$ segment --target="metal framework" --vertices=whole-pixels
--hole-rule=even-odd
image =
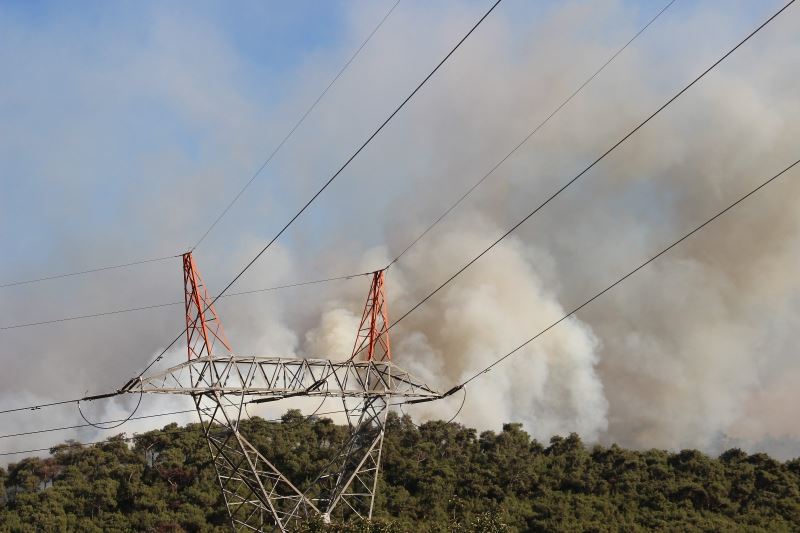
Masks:
[[[373,513],[389,402],[392,397],[400,397],[407,401],[440,398],[439,393],[392,363],[383,270],[374,273],[352,354],[349,359],[339,362],[322,359],[240,356],[234,355],[190,251],[183,255],[187,347],[188,361],[131,382],[125,391],[161,394],[185,394],[191,396],[202,424],[223,496],[234,531],[292,531],[299,522],[317,514],[327,521],[334,517],[354,515],[369,519]],[[240,431],[245,402],[268,402],[297,396],[342,398],[350,436],[310,486],[301,491],[267,458],[269,450],[256,448]]]
[[[376,359],[376,348],[380,351],[377,355],[378,361],[391,361],[391,349],[388,331],[388,305],[385,299],[385,271],[381,270],[373,273],[372,281],[356,338],[351,359],[353,359],[365,349],[367,350],[367,362]]]

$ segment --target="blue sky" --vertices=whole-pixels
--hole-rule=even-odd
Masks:
[[[10,91],[6,91],[2,111],[8,137],[51,135],[53,144],[68,141],[71,132],[89,124],[103,129],[102,139],[88,139],[81,148],[81,168],[73,170],[84,175],[97,171],[114,175],[90,176],[92,186],[82,192],[81,209],[70,221],[62,221],[77,233],[106,219],[118,223],[119,203],[136,188],[129,183],[137,179],[126,172],[126,152],[140,155],[166,143],[174,144],[190,161],[213,159],[213,154],[200,155],[210,147],[203,145],[204,132],[197,132],[191,118],[177,110],[145,81],[142,93],[119,96],[110,93],[127,90],[114,81],[115,71],[137,60],[137,53],[159,38],[157,24],[173,25],[186,32],[209,32],[235,56],[239,66],[235,73],[237,88],[257,92],[259,86],[270,84],[267,99],[280,99],[285,88],[275,81],[288,76],[311,55],[341,40],[344,22],[341,6],[332,3],[263,5],[255,2],[233,11],[218,3],[163,5],[151,4],[143,10],[132,3],[85,3],[78,9],[61,3],[21,2],[3,4],[0,10],[6,43],[3,47]],[[34,148],[58,150],[55,146],[32,146],[28,154],[14,146],[13,153],[4,158],[3,180],[9,194],[4,195],[4,247],[8,254],[24,262],[44,259],[53,239],[61,239],[56,226],[65,214],[60,205],[49,211],[59,186],[59,176],[42,177],[39,162],[48,156]],[[104,84],[102,92],[94,93],[82,84],[96,74]],[[178,38],[173,42],[155,43],[191,57]],[[242,182],[245,176],[234,176],[231,182]],[[14,228],[25,228],[24,239]],[[68,174],[74,169],[60,167]],[[4,274],[11,265],[4,263]]]

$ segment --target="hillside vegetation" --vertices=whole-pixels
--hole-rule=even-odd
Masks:
[[[734,448],[715,459],[690,449],[675,454],[660,450],[632,451],[613,446],[587,448],[576,435],[552,438],[548,446],[535,441],[517,424],[506,424],[501,433],[481,432],[454,423],[432,422],[416,427],[409,418],[390,415],[375,522],[306,526],[309,531],[461,532],[474,531],[641,531],[657,529],[672,531],[796,531],[800,526],[800,460],[781,463],[763,454],[748,455]],[[52,449],[52,458],[27,458],[0,471],[0,531],[21,532],[226,532],[230,530],[199,425],[178,428],[175,424],[138,436],[131,446],[119,436],[99,445],[86,447],[63,445]],[[344,429],[323,418],[310,420],[291,410],[277,423],[256,418],[246,423],[245,432],[299,486],[313,478],[345,434]]]

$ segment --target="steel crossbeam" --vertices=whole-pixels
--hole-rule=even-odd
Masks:
[[[206,393],[253,396],[268,398],[281,398],[299,393],[305,396],[356,397],[381,395],[414,398],[429,398],[438,397],[439,393],[390,361],[354,361],[334,362],[323,359],[260,357],[242,357],[231,355],[224,357],[194,359],[146,377],[130,386],[138,392],[196,395]],[[203,377],[197,381],[196,376]]]

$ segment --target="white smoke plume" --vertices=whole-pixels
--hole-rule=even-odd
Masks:
[[[515,239],[510,239],[495,251],[495,259],[504,265],[502,273],[479,263],[456,284],[445,289],[426,305],[404,319],[390,335],[394,337],[394,356],[398,364],[443,391],[465,379],[493,359],[510,350],[537,325],[542,327],[564,313],[554,294],[547,290],[532,264],[537,254]],[[542,342],[520,351],[515,365],[501,366],[469,387],[469,399],[464,408],[464,419],[481,427],[497,428],[504,420],[522,420],[537,438],[577,431],[594,441],[606,427],[607,403],[595,369],[597,340],[588,326],[576,320],[570,322]],[[444,280],[452,273],[453,265],[491,242],[489,228],[472,227],[470,231],[452,232],[432,238],[405,256],[403,265],[389,270],[387,282],[391,313],[407,309],[417,302],[422,294],[413,278],[415,272],[425,271],[428,280]],[[353,335],[360,317],[353,314],[363,299],[361,294],[356,298],[327,310],[318,326],[306,335],[309,353],[337,354],[344,359],[353,349]],[[447,419],[454,409],[451,401],[443,404],[433,404],[419,411],[419,415]],[[386,254],[374,250],[369,259],[388,262]]]

